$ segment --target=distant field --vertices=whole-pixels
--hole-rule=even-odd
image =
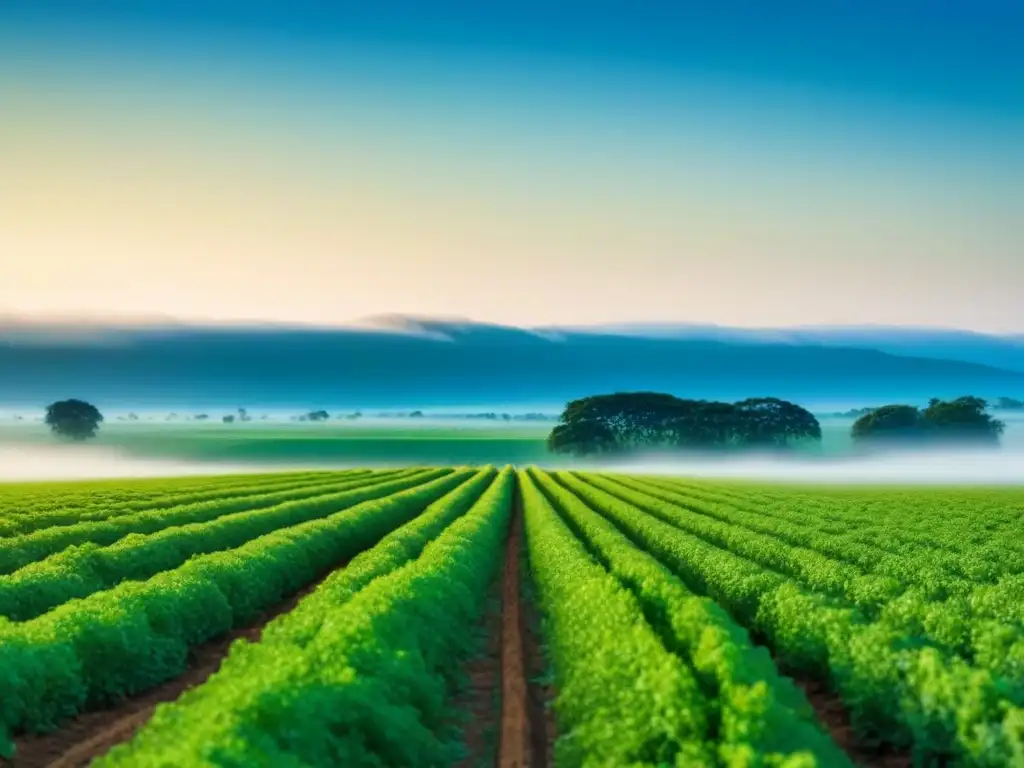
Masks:
[[[129,454],[144,457],[262,463],[417,464],[447,465],[518,464],[543,463],[551,458],[545,444],[552,425],[477,425],[467,426],[378,423],[371,426],[339,424],[193,424],[151,423],[123,424],[115,422],[103,425],[97,438],[88,444],[117,448]],[[44,445],[54,444],[52,435],[40,424],[0,426],[0,441]],[[822,452],[840,453],[849,449],[848,424],[825,424]]]
[[[545,464],[554,458],[545,447],[551,424],[522,424],[494,425],[486,423],[460,424],[400,421],[355,425],[339,422],[320,424],[286,423],[220,423],[112,422],[102,425],[97,438],[87,444],[117,449],[129,456],[237,464],[318,465],[422,465]],[[853,448],[849,433],[852,419],[822,419],[822,444],[806,449],[809,454],[843,457]],[[55,439],[41,423],[0,424],[0,444],[55,445]],[[1011,420],[1002,443],[1007,450],[1024,450],[1024,420]]]
[[[465,766],[494,764],[575,767],[592,765],[817,767],[941,765],[1021,768],[1024,759],[1024,489],[840,489],[537,470],[408,467],[144,480],[0,485],[0,621],[0,745],[10,767],[88,764],[109,768],[151,765]]]
[[[97,438],[89,444],[118,448],[129,454],[145,457],[261,463],[300,463],[431,464],[435,465],[528,463],[542,461],[548,456],[545,441],[550,428],[533,425],[473,426],[382,424],[371,426],[352,426],[340,424],[168,424],[154,423],[126,424],[113,423],[103,425]],[[52,444],[54,438],[42,425],[0,426],[0,441]]]

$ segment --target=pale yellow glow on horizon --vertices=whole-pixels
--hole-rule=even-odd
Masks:
[[[403,150],[381,138],[341,136],[335,144],[271,139],[190,124],[133,125],[108,135],[95,126],[26,120],[3,122],[0,149],[0,312],[49,313],[159,314],[213,320],[269,320],[334,324],[385,312],[459,316],[518,324],[617,322],[648,320],[708,322],[742,326],[861,322],[957,325],[992,331],[1020,330],[1018,275],[1011,246],[1022,241],[1019,222],[1012,231],[1000,212],[979,221],[977,212],[930,208],[928,198],[848,184],[825,187],[811,175],[764,179],[753,189],[698,162],[659,175],[596,162],[564,177],[547,169],[510,171],[508,158],[489,166],[486,157],[431,154],[415,142]],[[980,244],[988,250],[990,269],[978,272],[976,254]]]

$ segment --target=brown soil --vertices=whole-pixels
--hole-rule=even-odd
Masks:
[[[850,756],[854,763],[862,768],[908,768],[914,764],[909,752],[896,749],[887,745],[868,745],[858,739],[851,725],[849,713],[837,695],[829,691],[823,683],[817,680],[795,679],[796,683],[804,692],[822,724],[827,728],[834,741]]]
[[[481,621],[481,626],[486,635],[486,643],[483,654],[470,660],[466,665],[467,687],[458,694],[455,700],[455,706],[457,710],[470,716],[463,726],[462,736],[466,751],[466,757],[458,762],[454,768],[479,768],[486,765],[494,766],[495,756],[491,748],[499,720],[496,696],[501,678],[502,615],[498,608],[501,598],[501,580],[496,579],[493,592],[494,605],[489,605]]]
[[[177,699],[187,690],[202,683],[218,670],[232,643],[239,638],[258,642],[264,626],[277,616],[292,610],[301,599],[316,587],[318,580],[261,615],[249,625],[190,649],[189,667],[178,677],[138,695],[130,697],[109,708],[80,714],[57,730],[42,735],[27,735],[15,740],[16,750],[15,757],[9,760],[0,759],[0,766],[7,768],[78,768],[103,755],[116,745],[129,740],[151,717],[157,705]]]
[[[498,759],[498,768],[534,768],[542,764],[531,759],[531,725],[524,657],[523,625],[519,589],[519,557],[522,534],[522,513],[517,502],[508,539],[502,587],[501,684],[502,701]]]

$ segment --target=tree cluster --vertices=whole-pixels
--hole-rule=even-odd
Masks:
[[[549,451],[580,456],[625,453],[641,450],[666,449],[713,450],[735,448],[780,449],[802,440],[821,440],[821,430],[818,421],[810,412],[795,404],[775,398],[756,398],[734,403],[682,399],[669,394],[649,392],[634,392],[591,396],[569,402],[547,441]]]
[[[1024,410],[1024,400],[1007,397],[999,397],[994,404],[994,409],[998,410],[1019,411]]]
[[[917,443],[958,442],[997,444],[1005,428],[1005,424],[986,413],[987,403],[984,399],[970,396],[965,396],[948,401],[933,398],[925,409],[920,409],[911,405],[899,404],[887,405],[873,410],[859,418],[852,426],[851,433],[854,440],[861,443],[884,442]]]

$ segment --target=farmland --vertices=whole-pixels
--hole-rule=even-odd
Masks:
[[[552,458],[545,444],[552,424],[542,423],[482,424],[426,419],[421,424],[414,419],[395,419],[353,424],[336,421],[318,424],[283,422],[222,423],[143,421],[135,423],[114,421],[103,425],[93,446],[117,452],[119,456],[213,463],[221,462],[296,468],[343,464],[368,466],[424,464],[441,465],[466,464],[543,464]],[[42,423],[0,421],[0,447],[51,449],[54,437]],[[830,455],[849,454],[851,419],[825,419],[822,445],[807,450]],[[1024,446],[1024,429],[1014,422],[1005,443],[1015,447]]]
[[[1024,489],[810,487],[459,465],[0,486],[0,724],[5,766],[125,766],[192,765],[501,766],[1024,766]]]

